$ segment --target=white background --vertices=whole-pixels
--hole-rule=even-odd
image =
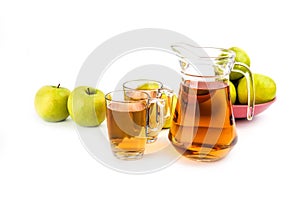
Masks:
[[[1,89],[0,108],[0,199],[102,199],[106,198],[137,199],[258,199],[300,199],[298,182],[300,177],[299,153],[298,141],[300,137],[298,128],[299,120],[299,102],[296,96],[299,90],[298,84],[300,32],[298,27],[300,15],[296,1],[260,1],[256,4],[252,1],[161,1],[108,1],[104,4],[100,1],[41,1],[1,0],[0,5],[0,85]],[[59,84],[72,90],[78,73],[87,56],[99,45],[106,40],[120,33],[134,29],[148,27],[169,29],[183,34],[204,46],[215,46],[222,47],[239,46],[247,51],[252,61],[252,71],[269,75],[277,82],[277,102],[251,122],[243,121],[236,122],[240,141],[226,159],[215,163],[207,164],[197,163],[182,159],[162,171],[145,175],[135,175],[123,174],[112,170],[97,162],[85,149],[81,143],[72,120],[59,123],[47,123],[38,118],[33,107],[34,94],[43,85],[54,85]]]

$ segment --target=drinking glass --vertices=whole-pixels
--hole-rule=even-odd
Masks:
[[[163,121],[161,118],[155,127],[149,127],[149,112],[148,112],[150,104],[154,104],[158,107],[157,111],[163,110],[164,106],[164,102],[156,99],[152,100],[147,93],[141,91],[131,90],[123,91],[125,90],[119,90],[108,93],[105,95],[106,103],[106,109],[107,125],[109,138],[111,145],[112,151],[115,156],[120,159],[127,160],[134,160],[142,158],[144,153],[147,139],[147,134],[149,130],[155,131],[161,128]]]

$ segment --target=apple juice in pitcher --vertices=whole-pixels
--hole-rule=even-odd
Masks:
[[[196,160],[203,161],[212,161],[221,159],[228,154],[237,141],[237,137],[230,99],[228,81],[208,82],[204,82],[189,80],[185,80],[180,85],[179,93],[174,115],[169,134],[169,138],[176,150],[186,157]]]
[[[178,98],[169,133],[169,139],[177,151],[186,157],[199,161],[213,161],[221,159],[227,155],[237,142],[237,137],[230,96],[229,83],[229,76],[232,71],[242,73],[246,78],[247,82],[248,96],[247,119],[251,120],[254,113],[254,87],[252,74],[248,66],[241,63],[235,62],[235,53],[229,49],[210,47],[203,47],[182,43],[171,45],[172,49],[179,58],[179,62],[181,69],[181,80]],[[240,68],[234,68],[234,64],[238,64]]]

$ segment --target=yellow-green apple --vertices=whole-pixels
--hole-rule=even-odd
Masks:
[[[81,126],[97,126],[101,124],[104,120],[105,118],[105,100],[104,93],[100,90],[91,87],[85,86],[79,86],[74,89],[71,93],[68,100],[68,109],[71,117],[74,121],[76,123]]]
[[[40,117],[46,121],[52,122],[56,122],[65,120],[69,115],[69,113],[67,107],[67,103],[70,92],[67,88],[60,87],[60,83],[58,86],[44,86],[39,89],[36,94],[35,97],[34,103],[36,111]]]
[[[230,95],[232,104],[235,104],[237,95],[236,89],[234,84],[230,81],[229,82]]]
[[[232,47],[228,49],[236,53],[235,62],[237,62],[242,63],[249,67],[250,67],[250,63],[251,64],[249,55],[246,52],[246,51],[238,47]],[[239,72],[232,71],[230,74],[230,80],[237,80],[243,77],[243,76],[244,75]],[[244,67],[242,65],[236,64],[234,65],[234,69],[239,69],[237,70],[245,71]]]

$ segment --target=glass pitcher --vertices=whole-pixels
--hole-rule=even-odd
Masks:
[[[241,72],[247,78],[248,96],[248,102],[247,119],[251,121],[254,111],[254,91],[252,74],[248,67],[241,63],[235,63],[235,52],[225,49],[208,47],[204,48],[185,44],[172,45],[172,48],[180,59],[181,72],[182,78],[179,91],[178,99],[168,137],[176,150],[186,157],[199,161],[215,161],[221,159],[226,156],[237,142],[237,137],[235,123],[230,96],[229,83],[229,75],[231,71]],[[239,70],[233,69],[234,64],[240,64],[243,68]]]

